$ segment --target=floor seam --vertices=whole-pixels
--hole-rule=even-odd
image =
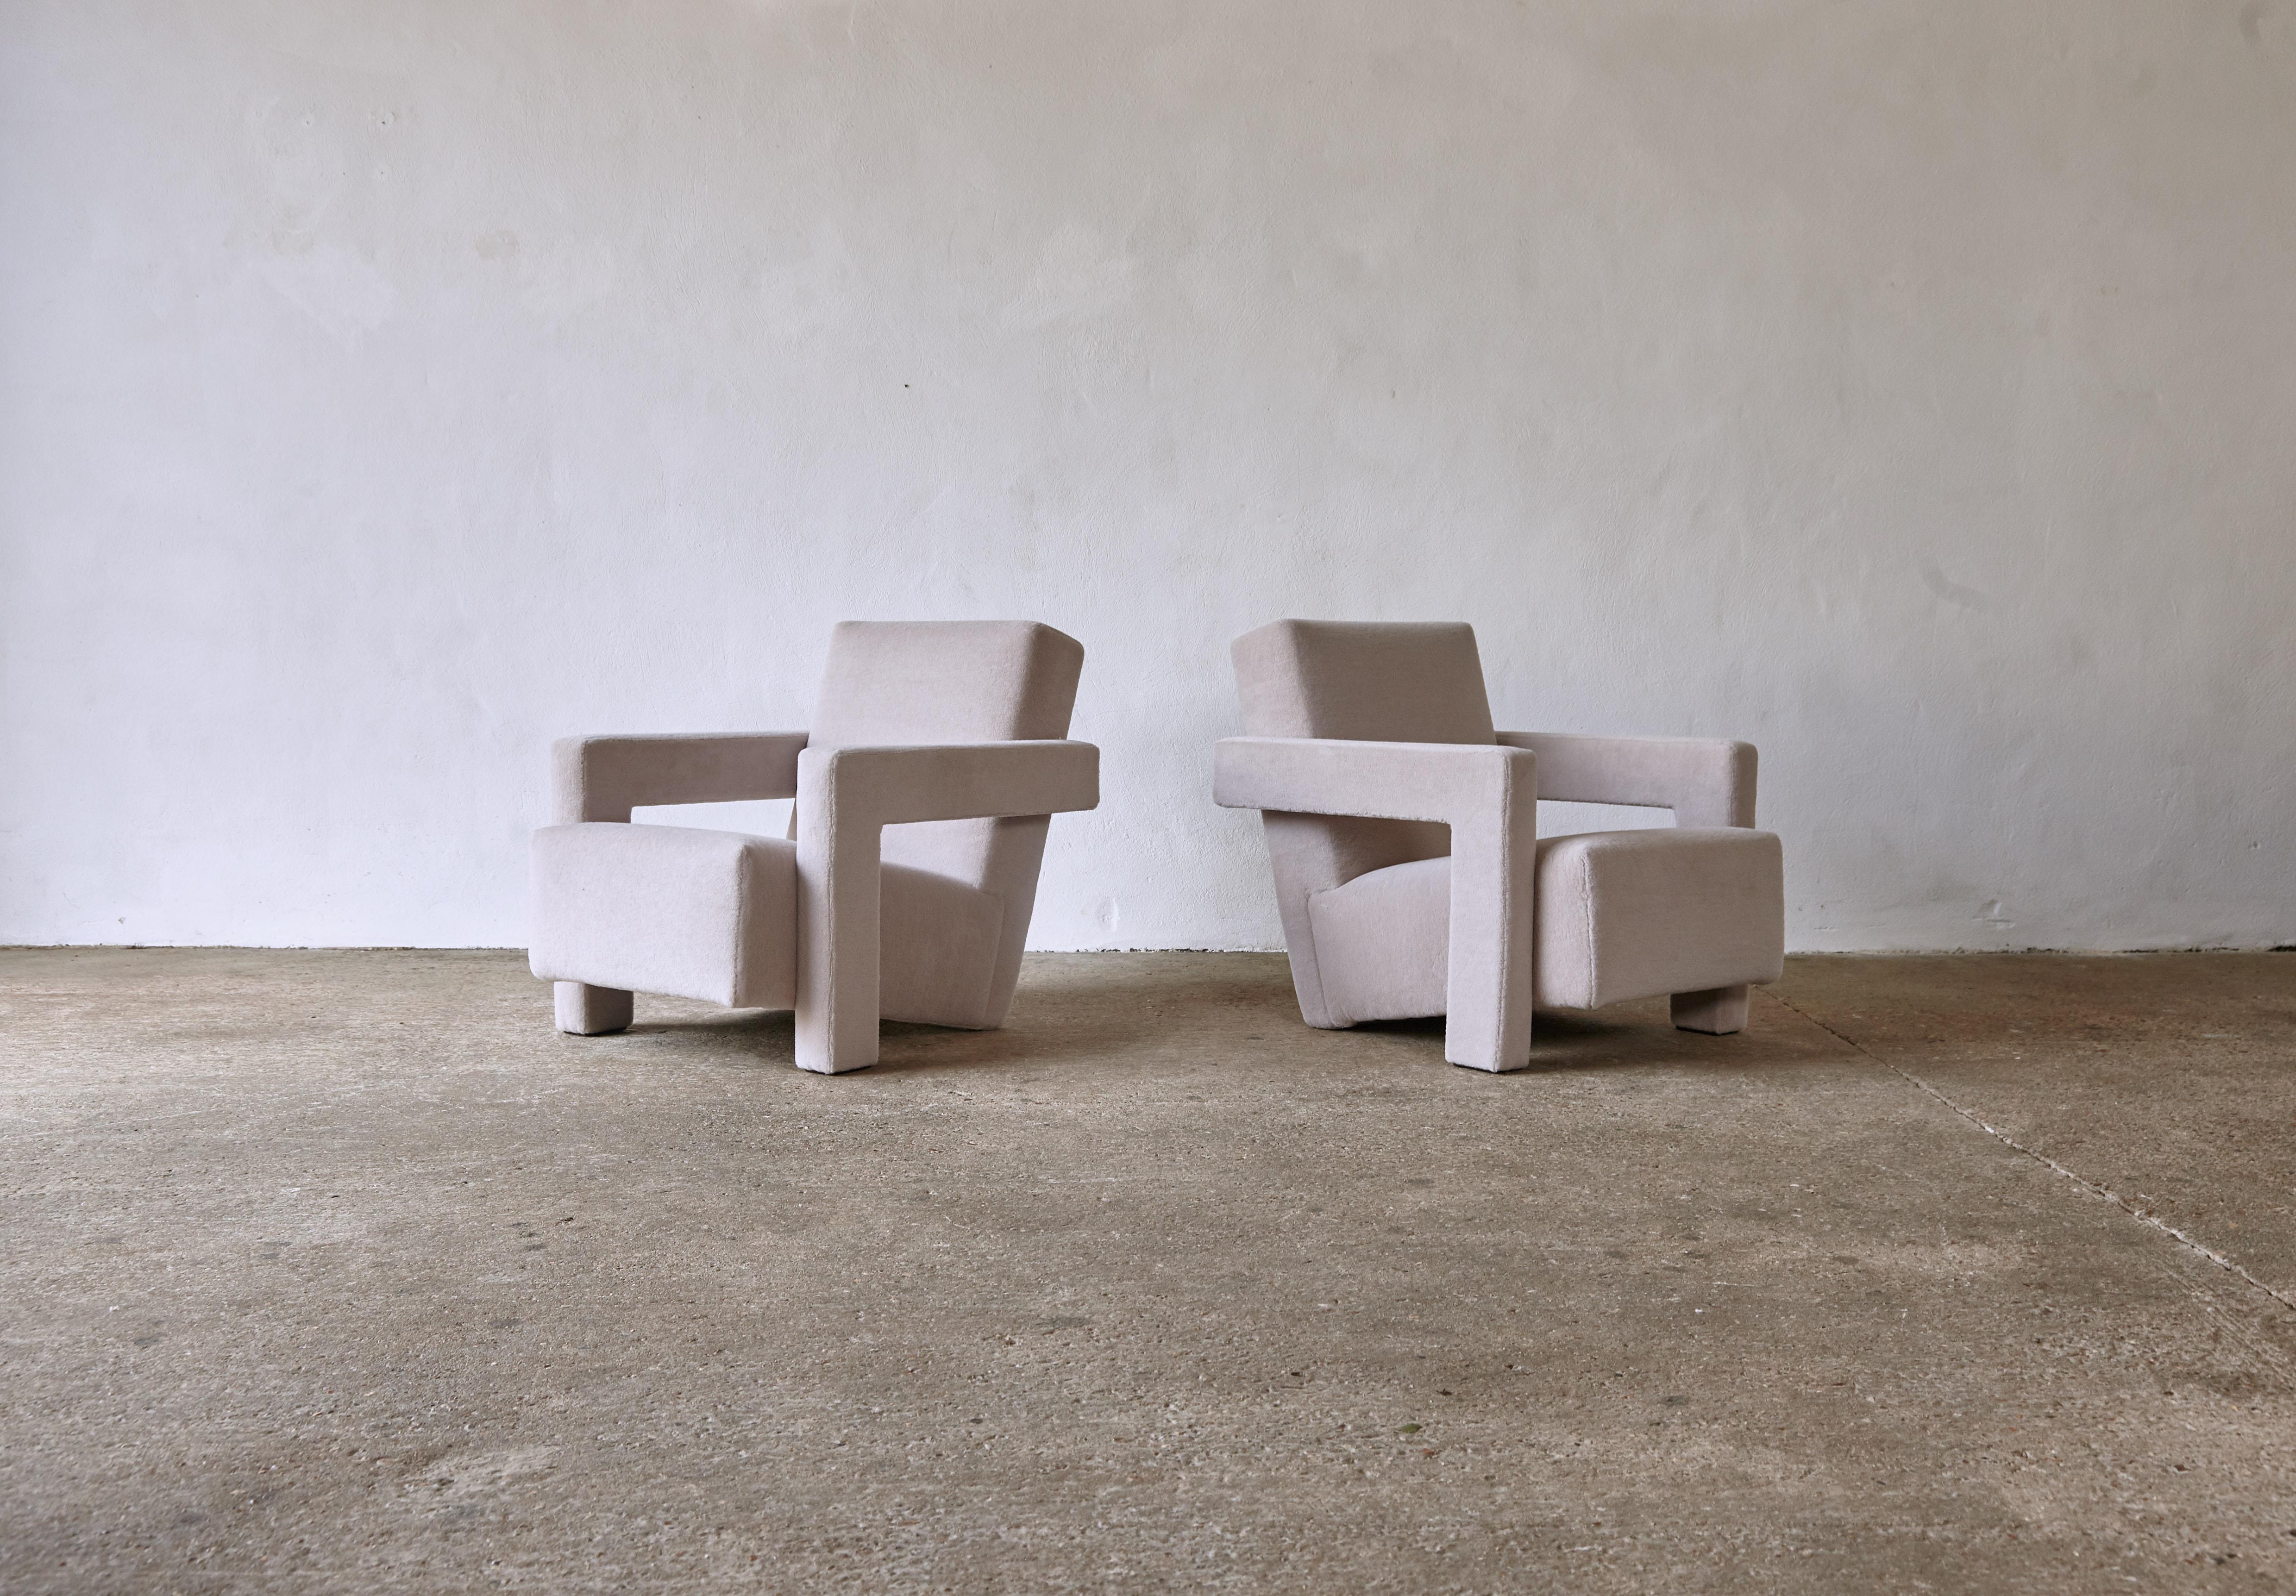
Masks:
[[[2284,1308],[2296,1313],[2296,1299],[2264,1281],[2234,1260],[2161,1218],[2152,1209],[2125,1197],[2020,1141],[1962,1105],[1921,1076],[1878,1055],[1787,998],[1770,991],[1764,994],[1869,1060],[1895,1074],[1995,1140],[2070,1181],[2242,1280]]]

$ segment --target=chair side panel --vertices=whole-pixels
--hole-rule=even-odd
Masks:
[[[586,823],[545,828],[535,834],[532,848],[533,926],[529,964],[539,978],[747,1007],[789,1008],[795,994],[795,848],[783,840],[684,828]]]

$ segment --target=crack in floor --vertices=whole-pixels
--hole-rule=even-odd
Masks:
[[[2021,1142],[1958,1102],[1921,1076],[1875,1053],[1783,995],[1764,989],[1763,994],[1869,1060],[1894,1073],[1970,1124],[2015,1151],[2040,1164],[2242,1280],[2284,1307],[2296,1313],[2296,1299],[2255,1275],[2241,1264],[2161,1218],[2152,1208],[2121,1195]]]

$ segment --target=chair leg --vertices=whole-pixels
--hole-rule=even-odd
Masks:
[[[561,981],[554,984],[554,1006],[557,1027],[564,1033],[580,1035],[606,1035],[625,1030],[634,1019],[634,995],[630,991],[596,986],[575,982]]]
[[[1740,985],[1714,989],[1675,994],[1670,997],[1671,1019],[1676,1028],[1712,1035],[1731,1035],[1744,1029],[1749,1013],[1750,986]]]
[[[1530,1061],[1533,994],[1534,880],[1537,811],[1535,782],[1517,782],[1511,762],[1484,811],[1453,822],[1444,1058],[1452,1063],[1492,1073],[1526,1068]]]
[[[798,986],[793,1019],[796,1065],[813,1073],[832,1074],[868,1068],[880,1059],[881,932],[882,919],[881,832],[877,825],[838,813],[833,785],[800,779],[798,800]]]

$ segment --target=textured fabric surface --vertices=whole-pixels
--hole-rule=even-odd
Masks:
[[[1540,1008],[1590,1009],[1649,996],[1775,980],[1783,969],[1781,855],[1775,837],[1750,830],[1660,830],[1580,834],[1539,840],[1536,847],[1534,993]],[[1311,899],[1310,913],[1326,1002],[1339,1023],[1440,1014],[1446,1011],[1451,859],[1410,862],[1367,874]]]
[[[554,826],[535,838],[533,970],[558,983],[561,1027],[586,1033],[627,1023],[629,990],[796,1011],[798,1063],[832,1072],[874,1062],[880,1016],[970,1027],[996,1027],[1008,1012],[1030,917],[1049,814],[1097,804],[1097,749],[1064,740],[1084,652],[1076,641],[1035,622],[848,623],[835,629],[815,726],[804,733],[570,738],[554,748]],[[626,823],[633,806],[795,797],[791,839]]]
[[[1538,753],[1540,797],[1544,799],[1669,808],[1681,827],[1753,827],[1758,753],[1751,743],[1709,739],[1651,738],[1504,732],[1496,734],[1499,742]]]
[[[1037,622],[844,622],[834,628],[808,746],[816,749],[1066,739],[1086,651],[1076,639]],[[890,862],[942,873],[994,894],[1004,906],[1000,955],[977,1024],[999,1026],[1008,1013],[1026,941],[1053,805],[1037,813],[903,823],[885,833],[882,855]]]
[[[1248,735],[1390,741],[1491,743],[1496,737],[1472,627],[1459,623],[1362,623],[1288,619],[1272,623],[1236,639],[1231,647]]]
[[[1013,741],[942,746],[809,749],[800,758],[797,820],[800,894],[797,1038],[800,1065],[831,1071],[864,1066],[876,1060],[881,928],[879,893],[882,839],[900,824],[955,818],[1046,814],[1091,808],[1097,801],[1097,749],[1071,741]],[[988,990],[964,1014],[911,1016],[940,1023],[980,1026],[1002,1024],[1013,989],[1002,972],[1018,966],[1000,947]]]
[[[1539,1000],[1555,1006],[1589,1009],[1644,997],[1777,980],[1784,968],[1782,849],[1775,834],[1739,829],[1680,829],[1577,834],[1542,840],[1538,850]]]
[[[1721,1031],[1744,1021],[1743,982],[1775,979],[1783,949],[1783,892],[1777,839],[1753,831],[1757,760],[1752,745],[1722,740],[1628,738],[1495,731],[1471,628],[1462,625],[1283,621],[1248,633],[1232,646],[1248,737],[1223,741],[1215,755],[1216,800],[1260,810],[1302,1018],[1319,1027],[1439,1012],[1447,1017],[1446,1057],[1480,1068],[1515,1068],[1528,1061],[1531,1004],[1584,1008],[1660,993],[1685,994],[1675,1009],[1686,1027]],[[1538,798],[1670,808],[1678,829],[1535,841],[1530,834]],[[1503,776],[1468,777],[1511,757]]]
[[[735,1007],[789,1009],[797,1003],[798,847],[791,841],[705,830],[591,823],[543,829],[533,840],[533,885],[538,932],[529,959],[537,977],[614,989],[689,997]],[[1002,933],[1003,906],[993,895],[932,872],[887,863],[880,875],[881,961],[880,1003],[884,1018],[982,1028]]]
[[[1345,1027],[1363,1021],[1441,1015],[1447,1011],[1452,860],[1445,856],[1413,861],[1369,872],[1311,897],[1308,909],[1324,1008],[1333,1027]]]
[[[794,1003],[796,989],[796,847],[785,840],[708,830],[594,822],[553,826],[535,832],[531,847],[533,927],[529,962],[537,977],[616,989],[689,997],[733,1006],[784,1008]]]
[[[627,1029],[635,1020],[635,994],[628,989],[597,986],[577,981],[560,980],[554,982],[554,1016],[558,1029],[566,1034],[588,1036],[614,1034]]]
[[[1083,658],[1081,644],[1048,626],[1002,622],[901,623],[843,622],[835,628],[808,744],[813,749],[1056,740],[1067,735]],[[1011,828],[994,819],[966,818],[906,825],[885,839],[886,859],[943,873],[1012,896],[1023,877],[1032,885],[1044,829]]]
[[[553,748],[553,817],[555,823],[629,821],[633,806],[789,798],[794,796],[798,754],[808,744],[807,733],[619,735],[562,739]]]
[[[1004,1018],[1000,1012],[992,1019],[988,1008],[1004,929],[1003,905],[995,896],[938,873],[886,863],[880,872],[880,965],[878,1010],[880,1018],[973,1029],[990,1028]]]
[[[1669,1004],[1671,1020],[1676,1028],[1720,1035],[1733,1035],[1744,1029],[1750,1019],[1751,986],[1743,983],[1725,987],[1671,994]]]
[[[1472,628],[1456,623],[1355,623],[1290,619],[1272,623],[1236,639],[1230,648],[1248,736],[1489,744],[1495,736]],[[1442,825],[1380,814],[1324,814],[1311,821],[1268,811],[1263,823],[1289,945],[1301,945],[1307,898],[1371,870],[1449,853],[1449,836]]]
[[[1445,895],[1448,945],[1461,952],[1445,969],[1446,1057],[1455,1063],[1490,1070],[1522,1068],[1529,1060],[1532,1000],[1532,855],[1536,840],[1536,757],[1524,750],[1488,745],[1250,737],[1224,740],[1215,750],[1215,798],[1221,804],[1278,811],[1302,826],[1319,814],[1354,814],[1437,823],[1447,831],[1456,889]],[[1310,893],[1287,907],[1286,929],[1303,1015],[1310,1024],[1332,1027],[1350,1023],[1351,1005],[1318,965]],[[1297,890],[1301,876],[1278,872],[1279,891]],[[1272,854],[1287,835],[1281,825],[1269,828]]]

